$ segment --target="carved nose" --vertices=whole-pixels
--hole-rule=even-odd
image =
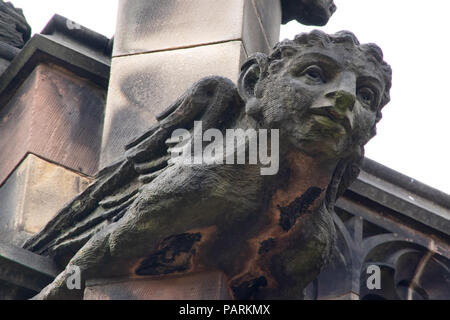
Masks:
[[[342,90],[337,91],[331,92],[326,94],[326,97],[335,101],[334,106],[341,111],[345,112],[347,110],[353,111],[356,99],[355,95],[350,93],[350,92]]]

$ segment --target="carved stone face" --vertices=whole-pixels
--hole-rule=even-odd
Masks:
[[[375,125],[385,87],[382,71],[378,63],[356,48],[335,44],[329,49],[314,47],[303,49],[301,53],[287,49],[283,53],[284,58],[271,64],[269,68],[269,75],[256,86],[255,95],[259,105],[264,124],[272,128],[279,128],[282,139],[288,140],[291,146],[309,155],[327,160],[346,157],[354,150],[365,144],[375,133]]]

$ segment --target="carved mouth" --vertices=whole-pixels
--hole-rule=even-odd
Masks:
[[[350,133],[351,131],[351,125],[349,120],[346,115],[336,110],[332,107],[319,107],[321,108],[316,108],[310,109],[310,113],[313,115],[321,116],[327,118],[333,122],[333,123],[337,124],[345,129],[346,133]]]

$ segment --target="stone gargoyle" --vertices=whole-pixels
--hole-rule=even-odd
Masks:
[[[17,48],[22,48],[25,44],[31,37],[31,28],[27,22],[24,16],[22,9],[15,8],[13,4],[9,2],[5,2],[2,0],[0,0],[0,42],[5,43]]]
[[[44,229],[26,242],[25,248],[43,255],[51,256],[65,270],[34,298],[41,299],[83,298],[83,290],[68,290],[65,282],[70,275],[69,268],[75,266],[81,270],[82,280],[120,276],[150,276],[161,277],[213,270],[223,272],[227,277],[230,290],[236,299],[302,299],[304,287],[315,278],[329,257],[334,245],[335,231],[331,216],[335,201],[357,177],[364,152],[364,146],[376,133],[376,124],[381,118],[381,109],[390,99],[391,69],[383,60],[382,51],[375,44],[360,44],[352,33],[344,31],[331,35],[315,30],[278,43],[269,57],[260,53],[250,57],[242,67],[237,88],[230,80],[220,77],[208,77],[199,81],[157,118],[157,123],[127,146],[122,160],[100,171],[94,182],[56,215]],[[195,121],[202,123],[200,134],[212,128],[216,134],[225,133],[227,129],[253,129],[264,133],[277,128],[278,135],[271,134],[271,145],[267,148],[278,161],[275,174],[260,174],[267,163],[228,164],[220,161],[197,162],[179,161],[193,154],[189,138],[173,139],[173,132],[179,129],[192,134],[191,140],[198,136]],[[214,157],[225,157],[225,153],[217,152]],[[172,158],[174,151],[178,150],[179,157]],[[249,149],[250,138],[243,143]]]

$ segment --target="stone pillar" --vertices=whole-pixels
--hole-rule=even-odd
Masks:
[[[0,59],[0,73],[6,68],[0,77],[0,241],[19,246],[31,235],[39,231],[61,208],[64,204],[86,188],[98,168],[107,86],[110,68],[110,57],[108,51],[109,40],[66,19],[55,15],[41,34],[36,34],[17,54],[12,62],[4,64]],[[0,45],[0,58],[4,52],[5,46]],[[0,18],[3,9],[0,4]]]
[[[162,111],[196,81],[208,75],[220,75],[236,81],[238,77],[240,66],[250,54],[257,52],[268,53],[273,45],[278,41],[281,21],[281,6],[279,0],[182,0],[120,0],[119,4],[111,73],[105,118],[100,165],[101,168],[111,164],[123,154],[124,146],[130,139],[141,134],[155,122],[155,116]]]

